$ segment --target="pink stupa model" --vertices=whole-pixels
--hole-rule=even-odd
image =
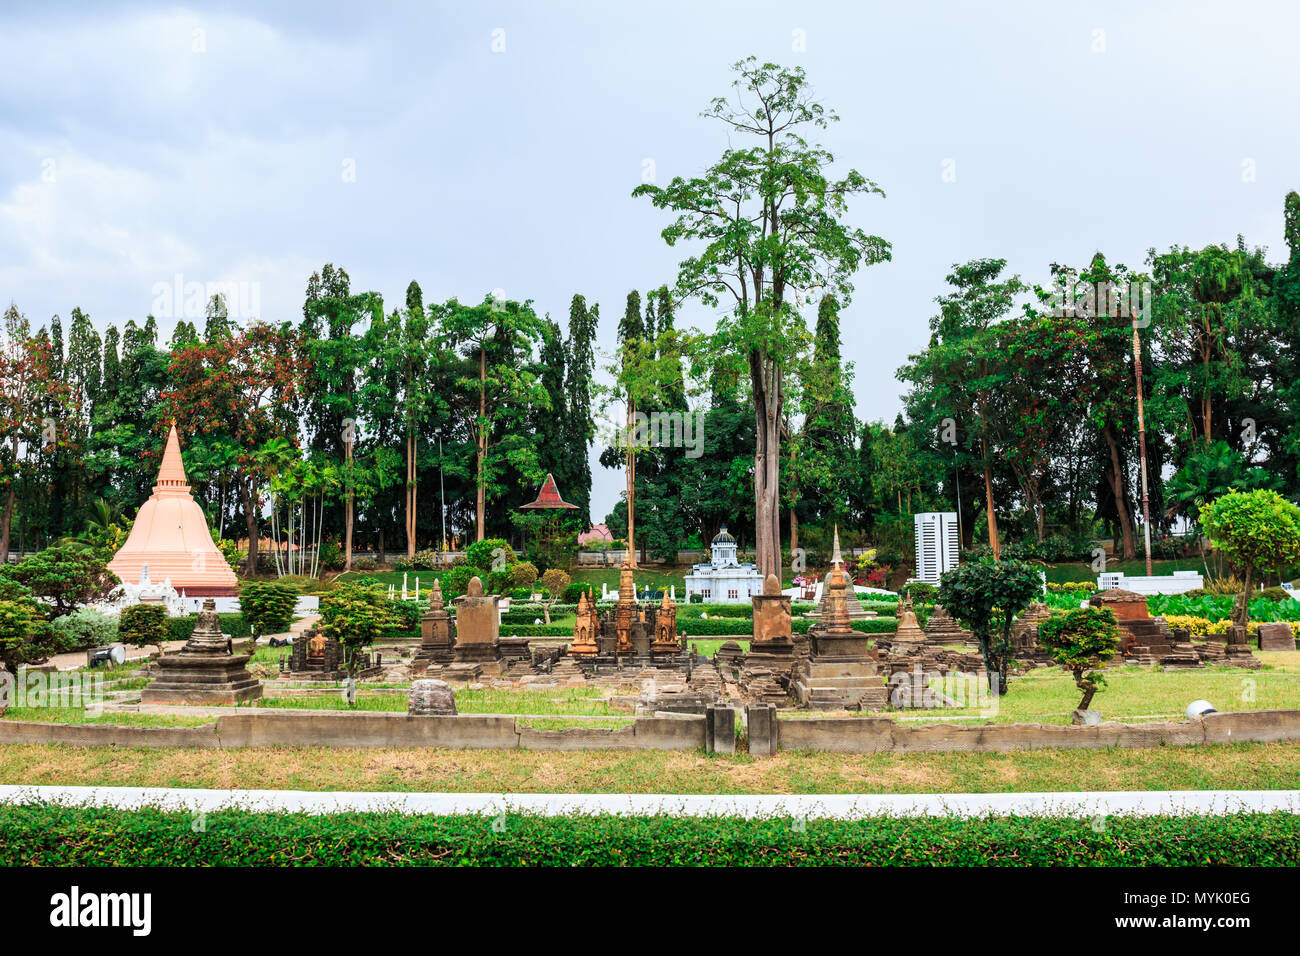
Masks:
[[[142,505],[126,542],[107,566],[121,581],[133,584],[140,582],[143,570],[147,565],[150,581],[160,584],[169,580],[173,588],[189,597],[232,596],[237,595],[237,578],[211,538],[204,515],[192,496],[183,465],[177,432],[173,425],[169,433],[158,477],[150,498]]]

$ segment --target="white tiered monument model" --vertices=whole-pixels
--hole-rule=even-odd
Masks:
[[[763,582],[755,565],[738,563],[738,544],[723,525],[720,531],[711,542],[711,562],[695,564],[690,574],[685,576],[685,586],[688,599],[695,594],[700,594],[705,603],[749,603],[752,596],[763,592]]]

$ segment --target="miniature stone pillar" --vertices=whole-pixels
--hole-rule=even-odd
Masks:
[[[421,672],[431,663],[445,664],[453,661],[453,651],[454,639],[451,617],[444,604],[440,583],[440,579],[436,579],[429,595],[428,607],[421,619],[421,643],[414,656],[415,668]]]
[[[782,594],[779,581],[774,574],[769,574],[764,582],[763,594],[752,596],[753,613],[752,636],[750,653],[784,657],[790,657],[793,653],[791,598]]]
[[[495,594],[485,596],[481,580],[477,576],[470,579],[466,594],[456,599],[456,635],[453,656],[456,663],[483,663],[497,660],[499,656],[499,639],[500,615],[498,607],[499,599]]]
[[[599,633],[599,622],[594,601],[590,599],[586,590],[581,592],[576,611],[576,615],[574,639],[569,648],[570,655],[593,656],[598,653],[597,637]]]

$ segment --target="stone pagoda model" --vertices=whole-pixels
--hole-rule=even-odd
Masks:
[[[969,645],[975,643],[972,632],[962,628],[948,613],[942,606],[935,604],[924,628],[924,632],[928,643],[935,645]]]
[[[262,683],[247,671],[248,654],[236,655],[232,653],[229,640],[222,634],[214,600],[208,598],[200,612],[191,638],[179,652],[164,655],[157,661],[161,675],[142,691],[142,704],[223,704],[230,705],[258,700],[263,694]]]
[[[875,612],[867,611],[862,607],[852,582],[845,573],[848,582],[844,594],[846,609],[850,620],[863,620],[878,617]],[[804,617],[813,618],[824,617],[829,600],[829,575],[826,584],[823,586],[821,596],[816,609],[807,613]],[[832,567],[843,567],[843,563],[837,525],[834,529],[831,563]]]
[[[467,679],[486,674],[496,676],[503,671],[500,656],[500,621],[499,596],[485,595],[481,579],[476,576],[470,579],[465,594],[455,599],[456,615],[452,665],[450,671],[452,675]]]
[[[455,639],[454,626],[451,615],[444,603],[439,579],[435,579],[428,601],[428,606],[421,620],[421,642],[413,657],[412,673],[416,676],[424,673],[430,665],[445,665],[453,662]]]
[[[1114,588],[1093,595],[1088,602],[1092,607],[1107,608],[1113,612],[1118,622],[1120,631],[1120,649],[1127,664],[1160,664],[1172,667],[1200,667],[1200,658],[1190,643],[1175,644],[1173,635],[1163,617],[1152,618],[1148,611],[1146,595],[1122,589]]]
[[[795,648],[792,630],[791,598],[782,593],[779,580],[773,573],[765,578],[763,594],[753,596],[752,638],[749,653],[745,654],[740,671],[741,685],[747,695],[761,702],[783,705],[787,702]]]
[[[825,585],[829,595],[824,616],[809,631],[810,657],[796,663],[792,685],[793,694],[803,705],[822,710],[845,709],[882,710],[886,702],[886,689],[875,656],[871,653],[869,635],[853,630],[848,612],[846,594],[849,584],[841,562],[836,561]]]
[[[1051,654],[1038,644],[1038,626],[1052,615],[1050,610],[1044,603],[1036,601],[1032,603],[1014,619],[1011,631],[1011,655],[1018,661],[1022,663],[1033,661],[1045,663],[1051,661]]]
[[[183,465],[177,432],[174,425],[169,432],[157,481],[148,500],[141,506],[127,540],[107,566],[123,582],[140,582],[146,567],[153,580],[161,580],[187,597],[232,596],[237,595],[237,578],[212,540],[204,515],[192,496]]]
[[[613,673],[630,667],[684,667],[687,659],[681,636],[677,631],[676,604],[666,592],[658,605],[638,605],[633,572],[626,560],[620,571],[619,598],[613,610],[600,614],[594,601],[584,592],[580,597],[576,613],[574,638],[569,647],[569,653],[579,664],[585,675]]]

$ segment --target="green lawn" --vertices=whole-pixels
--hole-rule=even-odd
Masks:
[[[18,745],[0,746],[0,784],[425,792],[745,794],[778,793],[960,793],[1230,789],[1300,789],[1300,743],[1084,750],[1048,749],[1012,752],[846,754],[783,752],[771,757],[709,755],[699,751],[475,751],[429,748],[401,749],[352,749],[323,747],[211,750]]]
[[[556,716],[626,716],[625,712],[614,709],[603,698],[606,692],[596,687],[567,687],[536,691],[506,691],[489,688],[475,689],[460,688],[455,691],[457,710],[463,714],[518,714]],[[298,694],[263,697],[262,708],[293,709],[354,710],[388,712],[407,712],[408,694],[404,692],[373,694],[358,694],[355,708],[349,708],[342,691],[317,694]]]
[[[1157,671],[1134,667],[1118,666],[1105,669],[1107,685],[1098,692],[1091,705],[1111,721],[1182,720],[1187,705],[1198,698],[1210,701],[1218,712],[1300,708],[1300,674],[1296,673],[1297,662],[1253,672],[1231,667],[1215,667],[1192,671]],[[947,708],[928,712],[919,710],[888,713],[895,718],[914,716],[936,721],[963,715],[1000,724],[1026,722],[1067,725],[1082,696],[1072,678],[1059,669],[1037,669],[1020,678],[1012,678],[1007,695],[997,701],[996,715],[985,719],[976,708]],[[1276,653],[1265,658],[1300,657],[1300,655]]]
[[[1053,583],[1062,583],[1078,581],[1085,581],[1095,584],[1098,576],[1088,562],[1073,562],[1045,566],[1047,581]],[[1177,571],[1203,570],[1203,564],[1200,558],[1185,558],[1166,560],[1152,560],[1152,572],[1156,575],[1167,575]],[[1108,559],[1106,565],[1107,572],[1119,572],[1132,576],[1146,576],[1145,559],[1127,561]]]
[[[178,716],[112,712],[103,713],[97,716],[89,714],[82,707],[12,707],[0,714],[0,719],[18,721],[70,724],[103,724],[162,727],[188,727],[212,723],[216,718],[182,715]]]

